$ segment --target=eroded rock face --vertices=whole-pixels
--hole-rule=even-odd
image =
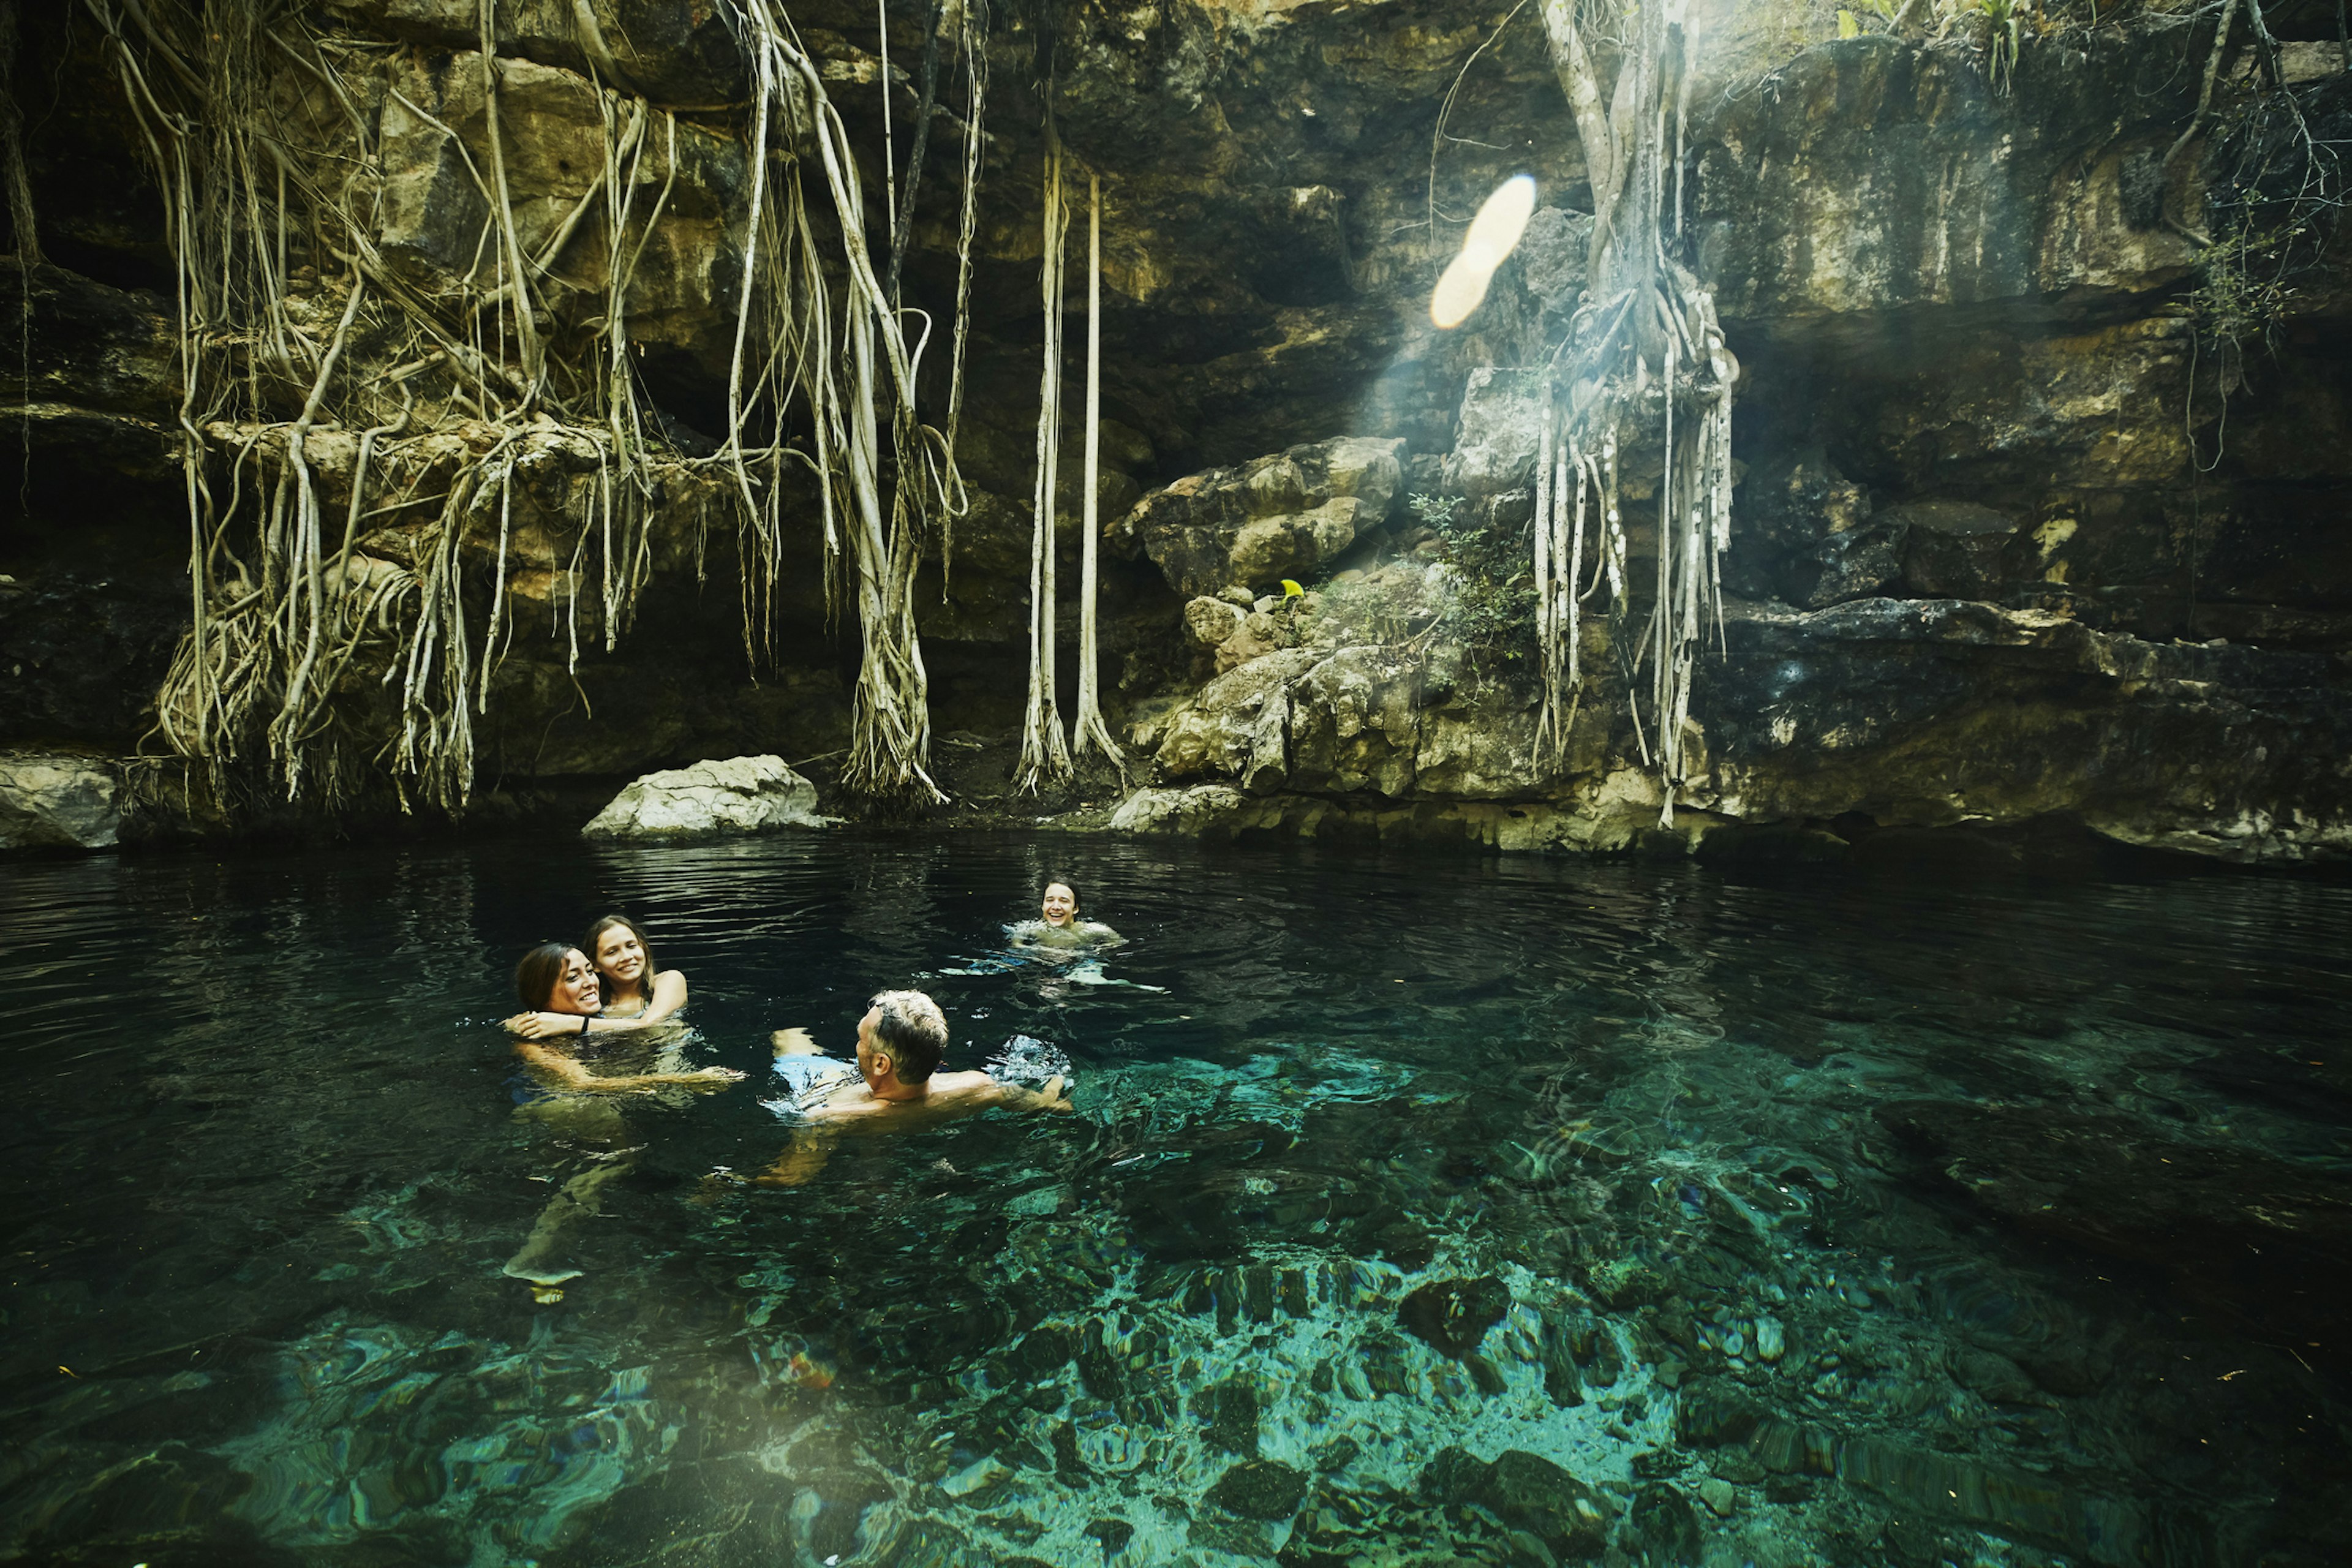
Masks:
[[[815,787],[772,754],[698,763],[688,768],[651,773],[628,785],[581,831],[587,837],[639,840],[671,840],[829,826],[817,813]]]
[[[471,268],[489,210],[475,174],[488,159],[487,77],[497,75],[502,153],[519,240],[534,257],[543,251],[604,174],[606,102],[586,75],[528,58],[486,58],[478,52],[397,55],[384,67],[380,136],[385,175],[376,218],[376,244],[390,264],[424,289],[437,289]],[[662,216],[636,258],[627,306],[630,337],[652,350],[674,348],[712,374],[723,374],[731,346],[735,292],[742,264],[732,215],[745,198],[750,174],[740,145],[692,123],[679,126],[674,145],[665,123],[645,157],[630,159],[629,201],[646,211],[667,192]],[[550,296],[562,312],[601,313],[606,260],[601,226],[583,225],[553,258]]]
[[[1112,824],[1122,830],[1448,837],[1526,847],[1621,847],[1644,842],[1692,847],[1741,825],[1822,823],[1856,812],[1880,826],[2015,825],[2063,816],[2120,842],[2252,864],[2286,864],[2352,857],[2352,795],[2338,760],[2352,747],[2352,700],[2333,657],[2286,650],[2173,645],[2098,631],[2061,614],[1954,599],[1903,599],[1872,594],[1812,612],[1745,604],[1727,619],[1724,654],[1702,663],[1677,833],[1656,837],[1660,798],[1602,659],[1559,763],[1538,757],[1532,695],[1522,684],[1472,674],[1463,662],[1349,641],[1325,618],[1307,618],[1297,634],[1307,644],[1259,658],[1208,683],[1166,721],[1153,761],[1161,784],[1132,796]],[[2006,520],[1978,508],[1926,505],[1891,513],[1893,531],[1958,550],[1999,533]],[[1444,568],[1383,567],[1444,586]]]
[[[1261,591],[1286,577],[1308,578],[1339,556],[1361,532],[1386,522],[1400,488],[1402,439],[1344,438],[1302,447],[1234,468],[1192,476],[1146,498],[1112,530],[1112,540],[1140,550],[1181,594],[1207,596],[1233,584]]]
[[[500,52],[520,54],[584,76],[592,69],[627,90],[646,92],[657,101],[682,104],[725,102],[741,82],[743,62],[721,12],[714,6],[688,0],[501,0],[495,12],[496,37]],[[445,49],[478,49],[481,46],[481,11],[471,0],[331,0],[326,9],[361,27],[410,43]]]
[[[1919,306],[1967,306],[2080,291],[2144,292],[2167,286],[2189,269],[2193,249],[2130,192],[2144,161],[2161,158],[2168,141],[2149,121],[2183,110],[2195,90],[2147,48],[2105,37],[2081,52],[2028,51],[2011,95],[2000,96],[1964,49],[1924,47],[1884,34],[1817,45],[1740,91],[1708,96],[1693,132],[1701,145],[1701,261],[1718,280],[1727,318],[1819,317]],[[2105,106],[2124,101],[2142,105],[2120,136]]]
[[[1930,826],[2071,813],[2109,837],[2252,864],[2326,859],[2352,853],[2352,822],[2340,758],[2352,742],[2352,702],[2335,658],[2289,651],[2179,646],[2097,632],[2061,615],[1954,601],[1869,599],[1811,614],[1754,611],[1731,626],[1731,658],[1701,671],[1715,789],[1696,802],[1741,819],[1829,816],[1832,801],[1887,821]]]

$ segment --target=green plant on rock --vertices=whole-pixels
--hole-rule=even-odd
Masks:
[[[2006,95],[2012,90],[2022,36],[2022,20],[2016,0],[1976,0],[1977,17],[1985,37],[1988,76],[1997,94]]]
[[[2285,84],[2259,0],[2227,0],[2217,19],[2196,110],[2165,157],[2164,167],[2173,166],[2209,123],[2217,126],[2204,158],[2208,173],[2201,231],[2167,214],[2166,224],[2197,247],[2197,280],[2188,298],[2195,356],[2211,366],[2212,388],[2220,399],[2225,431],[2228,397],[2245,384],[2255,353],[2276,347],[2278,331],[2300,303],[2303,281],[2322,269],[2337,239],[2347,185],[2340,151],[2352,121],[2352,87],[2342,76],[2294,89]],[[2224,113],[2215,110],[2215,90],[2235,16],[2244,16],[2261,86]],[[2189,419],[2192,429],[2200,377],[2191,370]],[[2210,461],[2200,456],[2197,466],[2209,470],[2222,459],[2220,434]]]
[[[2040,35],[2048,24],[2042,5],[2036,3],[2030,11],[2019,0],[1936,0],[1934,9],[1936,36],[1962,40],[1981,52],[1987,79],[1996,95],[2007,96],[2013,90],[2015,70],[2021,58],[2022,42],[2029,32]]]
[[[1536,597],[1521,529],[1463,518],[1461,507],[1451,504],[1426,518],[1436,538],[1440,561],[1452,569],[1451,595],[1434,625],[1434,639],[1458,644],[1467,651],[1475,667],[1520,664],[1534,640]]]
[[[1440,496],[1424,492],[1414,492],[1408,497],[1408,507],[1417,521],[1434,529],[1449,524],[1460,505],[1461,498]]]
[[[2252,214],[2242,210],[2199,258],[2199,280],[2188,299],[2200,352],[2217,356],[2219,379],[2225,390],[2243,384],[2248,351],[2272,346],[2298,291],[2292,280],[2292,255],[2298,237],[2291,227],[2258,227]]]

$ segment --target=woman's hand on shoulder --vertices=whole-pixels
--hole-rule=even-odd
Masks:
[[[643,1022],[648,1025],[664,1021],[684,1008],[688,999],[688,989],[686,977],[681,970],[663,971],[654,977],[646,1006],[640,1016]]]

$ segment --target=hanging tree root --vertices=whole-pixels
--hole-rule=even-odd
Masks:
[[[1109,733],[1100,710],[1097,647],[1098,505],[1101,359],[1101,199],[1099,176],[1090,174],[1086,431],[1082,475],[1083,521],[1081,609],[1077,708],[1073,722],[1072,753],[1080,758],[1094,746],[1125,775],[1125,757]]]
[[[1534,547],[1538,660],[1545,686],[1537,751],[1548,766],[1562,766],[1582,686],[1580,606],[1608,579],[1611,636],[1625,672],[1637,748],[1662,786],[1661,826],[1671,826],[1676,795],[1685,786],[1692,682],[1710,616],[1723,638],[1719,561],[1729,537],[1731,407],[1739,367],[1725,343],[1711,294],[1681,262],[1684,142],[1696,47],[1685,0],[1639,0],[1613,92],[1604,101],[1576,0],[1543,0],[1552,58],[1580,131],[1595,201],[1587,295],[1545,371]],[[1634,453],[1657,456],[1657,573],[1647,626],[1634,635],[1619,467]],[[1592,515],[1598,560],[1591,584],[1580,586],[1588,509]],[[1650,665],[1645,730],[1641,668]]]
[[[1033,499],[1029,673],[1016,787],[1030,794],[1070,776],[1073,762],[1063,734],[1056,696],[1055,626],[1056,553],[1055,521],[1060,437],[1064,249],[1068,220],[1061,153],[1049,106],[1045,133],[1041,288],[1044,319],[1044,339]]]
[[[548,583],[549,629],[576,669],[583,605],[608,651],[629,625],[664,532],[695,539],[731,510],[741,546],[745,646],[755,665],[773,650],[787,459],[816,474],[829,561],[853,577],[863,648],[848,783],[875,797],[939,797],[924,769],[929,731],[911,594],[922,544],[966,504],[951,452],[961,377],[982,92],[978,12],[961,11],[961,50],[973,76],[948,435],[915,417],[917,365],[868,257],[855,161],[816,69],[768,0],[749,0],[743,17],[760,91],[746,133],[755,164],[725,447],[709,459],[685,456],[645,419],[631,363],[628,310],[637,268],[669,205],[679,165],[679,125],[625,82],[583,5],[583,50],[611,81],[592,81],[603,126],[602,162],[578,201],[543,235],[524,232],[508,183],[494,0],[480,0],[478,69],[485,141],[473,146],[381,74],[377,47],[316,30],[294,6],[203,0],[181,9],[88,0],[162,188],[175,277],[193,621],[158,695],[155,737],[198,769],[225,805],[270,783],[284,797],[341,802],[368,776],[389,776],[403,802],[462,811],[474,787],[473,721],[493,704],[498,668],[518,635],[518,581]],[[464,274],[423,283],[387,264],[374,246],[388,123],[439,132],[490,216]],[[821,234],[801,193],[803,161],[820,167],[849,299],[837,350]],[[331,488],[343,490],[341,527],[330,541]],[[808,432],[786,443],[795,411]]]

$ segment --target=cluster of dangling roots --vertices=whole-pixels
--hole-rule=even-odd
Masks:
[[[1587,295],[1543,370],[1532,560],[1542,698],[1536,742],[1540,764],[1562,766],[1586,679],[1581,647],[1582,607],[1607,582],[1611,638],[1626,680],[1637,748],[1662,787],[1661,826],[1672,826],[1675,799],[1689,780],[1692,685],[1710,622],[1722,646],[1721,555],[1730,542],[1731,411],[1739,366],[1726,344],[1711,294],[1682,263],[1684,144],[1697,45],[1685,0],[1644,0],[1633,17],[1612,107],[1605,111],[1573,0],[1546,0],[1552,52],[1585,145],[1596,214]],[[1654,471],[1656,568],[1646,624],[1636,629],[1622,478],[1637,456],[1644,477]]]
[[[1100,177],[1089,175],[1087,352],[1081,503],[1082,553],[1076,710],[1069,741],[1064,739],[1058,701],[1056,667],[1056,484],[1060,465],[1065,250],[1069,217],[1064,153],[1048,110],[1045,133],[1041,280],[1044,330],[1030,575],[1029,676],[1016,787],[1030,793],[1067,779],[1090,747],[1124,773],[1124,753],[1110,735],[1100,709],[1097,641],[1098,511],[1101,358]]]
[[[193,620],[157,699],[156,736],[226,804],[266,788],[332,805],[372,777],[390,777],[403,803],[463,810],[475,784],[475,720],[490,712],[499,666],[519,633],[518,608],[543,601],[575,678],[583,633],[613,647],[663,551],[690,548],[699,569],[711,527],[734,528],[741,564],[744,639],[754,667],[773,654],[789,468],[823,517],[827,606],[854,604],[863,652],[845,783],[881,801],[932,798],[925,677],[913,621],[913,578],[927,544],[946,548],[965,497],[954,461],[978,175],[985,16],[971,2],[952,10],[972,94],[965,120],[960,274],[947,414],[937,426],[918,417],[915,384],[929,318],[896,301],[896,259],[913,205],[881,219],[894,243],[887,283],[877,274],[850,142],[814,64],[773,0],[733,0],[729,10],[751,69],[752,104],[725,132],[746,142],[751,169],[724,443],[690,456],[639,399],[628,323],[634,285],[671,203],[683,155],[718,134],[630,89],[585,5],[575,8],[602,134],[602,163],[568,212],[527,237],[509,189],[495,0],[479,0],[479,53],[455,68],[478,72],[481,133],[474,144],[402,91],[391,46],[320,32],[292,0],[193,0],[184,8],[82,0],[99,21],[161,185],[174,263]],[[488,214],[464,272],[403,266],[377,246],[387,200],[384,138],[392,127],[435,133]]]

